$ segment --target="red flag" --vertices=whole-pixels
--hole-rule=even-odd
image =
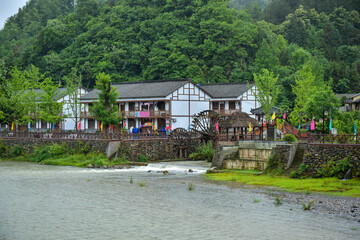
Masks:
[[[286,112],[284,112],[283,119],[286,119]]]
[[[81,120],[78,125],[78,129],[81,129]]]
[[[217,121],[216,126],[216,130],[219,131],[219,125]]]

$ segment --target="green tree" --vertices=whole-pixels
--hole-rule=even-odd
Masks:
[[[313,117],[306,112],[306,107],[309,100],[317,91],[316,77],[312,72],[312,70],[309,64],[303,66],[303,68],[296,73],[295,78],[295,85],[292,85],[292,89],[296,97],[295,101],[295,105],[294,109],[289,116],[292,124],[296,125],[300,122],[304,121],[305,118],[309,118]]]
[[[278,78],[277,76],[275,77],[273,72],[269,72],[269,70],[265,69],[263,69],[260,74],[254,74],[254,79],[255,83],[256,91],[251,90],[255,96],[255,97],[259,102],[265,114],[267,122],[271,120],[271,113],[270,113],[273,106],[276,106],[278,100],[278,96],[280,92],[280,89],[278,85]],[[251,89],[253,88],[248,87]]]
[[[41,82],[40,88],[42,91],[40,97],[40,104],[39,102],[40,108],[40,118],[45,121],[49,123],[57,124],[57,123],[61,122],[64,116],[62,116],[62,109],[63,111],[62,103],[58,102],[58,101],[61,96],[57,84],[54,84],[51,78],[45,78],[42,83]]]
[[[118,125],[122,118],[119,112],[118,106],[116,102],[117,98],[119,94],[115,87],[111,87],[111,79],[109,75],[104,73],[99,73],[96,77],[96,84],[95,88],[98,90],[99,101],[94,103],[93,107],[90,110],[91,114],[98,120],[104,124],[105,130],[110,124]]]
[[[66,92],[69,97],[68,101],[65,104],[64,110],[67,112],[66,117],[71,119],[73,120],[75,124],[75,129],[77,133],[78,131],[78,125],[81,120],[81,113],[83,109],[83,107],[81,103],[80,102],[80,93],[82,86],[82,76],[78,74],[77,69],[73,67],[70,77],[66,77],[65,79],[66,83]]]

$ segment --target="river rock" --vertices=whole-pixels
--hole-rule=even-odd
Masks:
[[[91,164],[89,164],[88,163],[87,168],[93,168],[95,167]]]
[[[188,170],[189,172],[193,172],[193,170],[191,169]]]

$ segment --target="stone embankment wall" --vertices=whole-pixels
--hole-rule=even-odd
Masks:
[[[20,145],[23,149],[29,153],[33,152],[35,147],[37,146],[53,144],[66,144],[72,149],[79,149],[87,145],[89,146],[91,150],[96,151],[103,153],[106,153],[109,141],[101,141],[85,140],[63,139],[39,139],[33,138],[29,139],[23,138],[19,138],[15,139],[13,138],[11,139],[0,139],[0,143],[3,143],[10,147],[10,148],[15,145]]]
[[[220,142],[216,151],[215,155],[213,159],[212,166],[221,169],[252,169],[263,170],[267,167],[268,161],[269,156],[273,153],[274,149],[279,145],[284,147],[281,153],[282,153],[281,158],[283,159],[285,165],[290,164],[294,156],[296,149],[293,144],[290,144],[286,142],[272,141],[239,141],[238,143],[234,142]]]
[[[307,168],[308,173],[316,173],[317,169],[319,169],[325,164],[331,161],[336,162],[350,156],[350,162],[352,165],[352,175],[359,177],[360,175],[360,145],[353,145],[331,144],[309,144],[306,149],[304,156],[303,163],[308,165],[308,170]]]
[[[172,159],[176,158],[176,150],[174,146],[171,141],[167,140],[148,140],[146,141],[132,141],[122,142],[119,146],[116,156],[121,156],[124,154],[126,158],[131,161],[137,161],[140,155],[145,155],[149,160],[154,161]]]

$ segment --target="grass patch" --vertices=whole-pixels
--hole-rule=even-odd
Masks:
[[[336,178],[322,178],[316,179],[312,178],[304,179],[294,179],[283,176],[256,175],[244,173],[237,171],[233,172],[217,173],[207,174],[206,178],[210,180],[223,181],[234,181],[239,182],[250,185],[255,185],[272,186],[280,188],[290,192],[316,192],[329,195],[352,197],[360,197],[360,179],[352,179],[344,181],[340,180]]]
[[[189,183],[188,186],[188,190],[191,191],[195,189],[195,184],[191,183]]]

